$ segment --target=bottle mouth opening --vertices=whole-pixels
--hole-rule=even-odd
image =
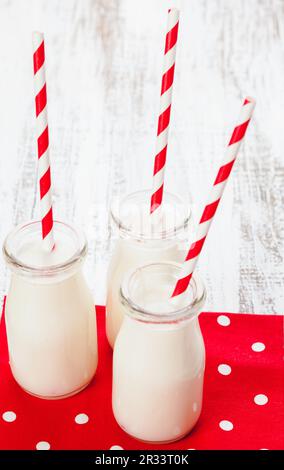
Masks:
[[[140,240],[153,240],[170,239],[185,231],[188,227],[191,219],[191,211],[188,204],[185,204],[183,200],[178,196],[164,191],[163,201],[161,208],[157,210],[157,214],[150,214],[150,210],[151,190],[141,190],[129,194],[119,199],[114,200],[111,205],[110,212],[111,219],[124,237]]]
[[[51,276],[57,273],[67,270],[72,266],[83,261],[87,252],[87,243],[84,234],[76,229],[71,225],[67,223],[56,220],[54,221],[55,241],[55,251],[56,249],[56,234],[67,238],[71,246],[72,243],[72,250],[65,259],[55,262],[40,264],[33,262],[28,262],[19,255],[19,250],[24,244],[34,240],[37,242],[41,239],[41,221],[33,221],[22,224],[14,228],[7,236],[3,244],[3,255],[6,262],[12,270],[19,270],[27,275],[36,276]]]
[[[203,283],[196,272],[193,276],[186,292],[177,297],[171,298],[171,294],[178,279],[182,268],[182,264],[174,263],[153,263],[139,267],[133,271],[127,273],[122,283],[120,290],[120,298],[129,316],[146,323],[175,323],[182,320],[192,319],[199,315],[206,299],[206,291]]]

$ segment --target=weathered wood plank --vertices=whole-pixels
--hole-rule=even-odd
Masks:
[[[111,198],[130,191],[150,186],[154,151],[165,23],[167,6],[163,0],[86,0],[80,3],[73,0],[26,1],[2,0],[0,4],[0,101],[1,105],[0,122],[0,205],[1,215],[0,236],[1,242],[11,226],[37,215],[36,176],[31,49],[31,30],[42,29],[46,36],[48,96],[55,212],[57,217],[77,221],[86,230],[90,244],[86,272],[97,302],[102,302],[104,294],[104,274],[110,254],[110,240],[107,211]],[[284,313],[283,239],[284,235],[283,192],[284,160],[283,156],[284,140],[283,124],[284,94],[284,2],[280,0],[181,0],[173,3],[181,8],[180,34],[178,48],[173,110],[166,179],[166,188],[192,198],[195,220],[199,214],[236,116],[243,95],[251,94],[258,100],[255,116],[210,234],[199,265],[208,289],[207,309],[263,313]],[[0,268],[0,295],[4,293],[7,286],[7,273],[2,262]]]

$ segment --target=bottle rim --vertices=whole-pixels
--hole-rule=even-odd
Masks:
[[[191,220],[191,211],[190,206],[186,207],[182,198],[176,194],[164,191],[164,199],[168,198],[173,200],[175,205],[186,208],[185,215],[182,219],[182,221],[168,229],[157,231],[145,232],[136,229],[125,222],[119,214],[120,212],[120,208],[132,199],[144,197],[145,201],[149,200],[149,211],[150,207],[151,190],[140,190],[128,194],[119,199],[112,201],[110,209],[110,216],[112,221],[119,230],[120,234],[126,237],[138,240],[151,240],[170,239],[177,236],[180,233],[186,230]]]
[[[124,278],[120,290],[120,298],[121,302],[126,309],[126,313],[132,318],[147,323],[176,323],[183,320],[192,319],[200,314],[207,296],[204,284],[199,275],[195,272],[193,275],[188,289],[191,289],[193,295],[190,301],[186,299],[186,293],[184,294],[184,305],[181,307],[175,307],[175,301],[173,298],[173,309],[167,313],[154,313],[149,309],[142,306],[133,300],[130,290],[135,277],[140,275],[142,271],[149,269],[162,269],[171,267],[172,270],[176,272],[173,276],[173,288],[182,268],[182,264],[171,262],[163,262],[161,263],[151,263],[137,268],[127,273]]]
[[[83,261],[87,253],[88,246],[84,233],[71,225],[71,224],[57,220],[54,220],[54,227],[63,230],[67,228],[74,236],[77,240],[78,244],[78,248],[74,250],[74,253],[64,262],[43,266],[34,265],[24,262],[13,253],[13,243],[18,237],[22,236],[24,231],[36,229],[41,232],[41,221],[36,220],[17,225],[5,238],[2,249],[3,256],[8,266],[15,271],[21,271],[23,274],[33,276],[42,276],[44,277],[49,276],[66,271],[74,265]]]

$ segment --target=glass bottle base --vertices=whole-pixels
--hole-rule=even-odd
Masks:
[[[173,443],[178,441],[186,437],[193,429],[197,423],[197,422],[186,432],[179,436],[168,440],[151,440],[143,439],[131,434],[122,426],[117,422],[120,428],[129,436],[140,442],[142,442],[148,444],[157,445],[161,445]]]
[[[21,386],[17,380],[15,379],[17,383],[21,388],[23,391],[32,396],[40,399],[49,400],[58,400],[68,398],[79,393],[85,389],[90,383],[92,381],[93,377],[91,379],[82,386],[77,389],[72,391],[69,393],[61,395],[51,396],[40,395],[32,392],[28,390]]]

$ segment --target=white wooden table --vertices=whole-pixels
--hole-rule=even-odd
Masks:
[[[174,5],[181,9],[181,15],[166,183],[167,189],[192,198],[195,221],[199,214],[223,152],[244,95],[253,95],[257,101],[255,114],[205,247],[199,267],[208,289],[207,310],[283,314],[284,304],[283,240],[284,234],[283,192],[284,106],[284,0],[188,0],[168,2],[164,0],[17,0],[0,0],[0,207],[1,213],[0,236],[2,241],[13,225],[38,216],[37,203],[35,127],[32,74],[31,30],[44,30],[46,43],[49,117],[55,216],[82,224],[88,236],[90,249],[85,269],[97,303],[104,302],[104,275],[110,255],[110,237],[107,213],[111,197],[151,186],[165,24],[168,6]],[[0,271],[0,294],[6,291],[8,279],[7,272],[2,261]]]

